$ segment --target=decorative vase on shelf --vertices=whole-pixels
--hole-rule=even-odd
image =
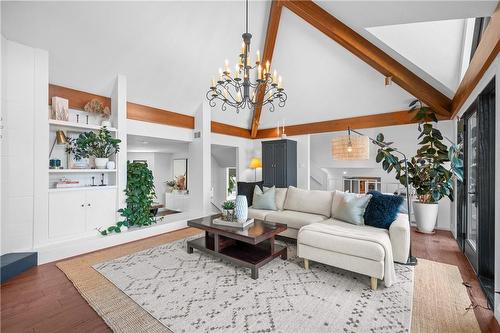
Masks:
[[[112,170],[114,170],[116,166],[116,165],[115,161],[108,161],[106,164],[106,168]]]
[[[235,203],[235,213],[234,211],[235,216],[239,223],[240,222],[244,222],[247,220],[248,216],[248,205],[246,196],[242,195],[238,195],[236,198]]]
[[[438,203],[424,203],[415,201],[417,202],[413,202],[413,208],[418,231],[423,233],[432,234],[434,233],[434,229],[437,221],[439,207]]]
[[[109,158],[95,158],[95,165],[97,169],[106,169],[107,164],[109,160]]]

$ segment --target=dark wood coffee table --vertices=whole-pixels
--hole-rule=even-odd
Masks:
[[[220,216],[216,215],[207,217],[187,221],[188,226],[194,227],[200,229],[205,230],[205,236],[187,242],[187,253],[193,253],[193,248],[230,262],[238,266],[250,268],[252,279],[258,279],[258,269],[275,258],[279,256],[283,259],[287,259],[287,250],[286,246],[275,244],[275,236],[288,228],[285,224],[273,223],[266,222],[256,219],[254,223],[243,230],[238,228],[217,225],[212,223],[213,219]]]

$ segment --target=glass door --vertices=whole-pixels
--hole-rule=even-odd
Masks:
[[[478,213],[477,178],[478,144],[478,134],[477,113],[475,110],[466,120],[466,191],[466,201],[465,250],[466,255],[477,273],[478,253],[477,247],[478,241]]]

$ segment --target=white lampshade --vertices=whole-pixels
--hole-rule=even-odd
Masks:
[[[334,160],[369,160],[369,138],[366,136],[353,136],[345,135],[347,136],[342,136],[332,139],[332,155]],[[350,145],[351,149],[348,149]]]

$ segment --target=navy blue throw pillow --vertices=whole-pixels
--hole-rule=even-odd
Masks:
[[[365,211],[364,218],[365,224],[376,227],[388,229],[396,217],[400,207],[403,202],[403,197],[394,195],[386,195],[376,191],[373,191],[368,193],[372,195],[372,197]]]

